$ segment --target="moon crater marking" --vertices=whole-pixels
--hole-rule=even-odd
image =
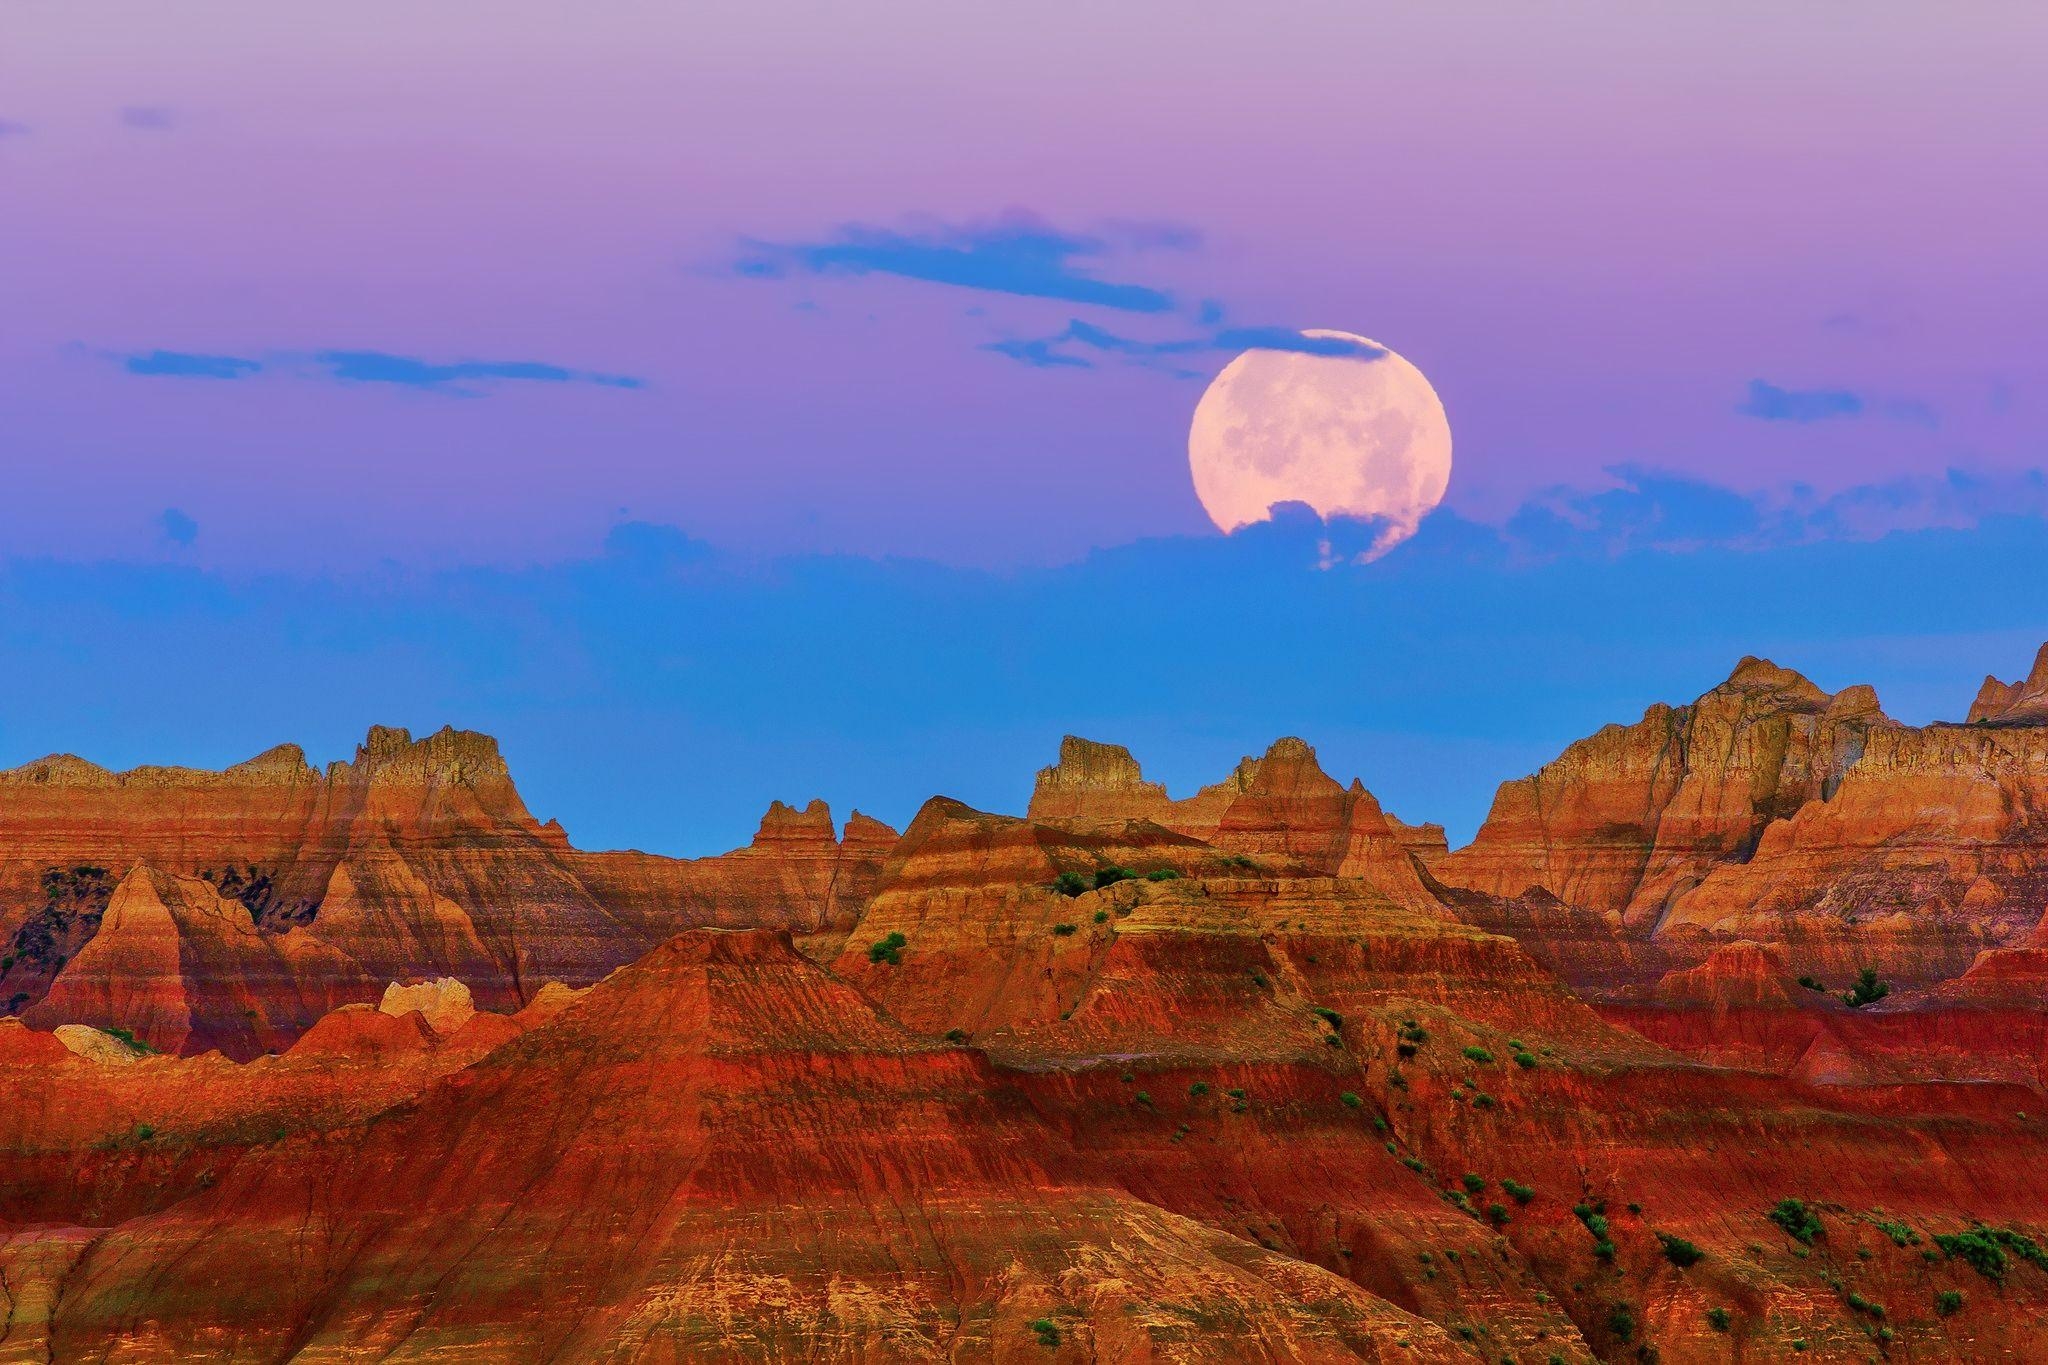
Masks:
[[[1269,349],[1248,350],[1231,361],[1208,387],[1197,406],[1189,434],[1189,458],[1197,494],[1214,523],[1226,533],[1267,518],[1274,503],[1300,501],[1327,519],[1338,515],[1380,519],[1385,525],[1368,553],[1376,555],[1414,534],[1422,517],[1442,500],[1451,468],[1451,433],[1439,398],[1419,369],[1393,351],[1352,333],[1314,329],[1303,336],[1355,343],[1355,352],[1331,354]]]

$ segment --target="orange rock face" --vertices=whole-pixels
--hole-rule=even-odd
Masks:
[[[239,1059],[282,1050],[337,1003],[376,1000],[388,984],[445,976],[462,984],[486,1010],[516,1010],[545,981],[586,985],[684,926],[701,923],[851,924],[895,838],[889,828],[856,813],[842,842],[822,802],[799,813],[777,803],[751,846],[724,857],[686,861],[633,853],[581,853],[524,808],[493,740],[449,729],[415,742],[405,731],[375,728],[352,760],[316,773],[295,746],[284,746],[220,773],[148,767],[117,775],[70,757],[50,757],[0,776],[0,1009],[44,1023],[77,1022],[128,1028],[163,1051],[219,1049]]]
[[[1021,819],[934,797],[904,831],[777,804],[747,849],[696,861],[580,851],[526,813],[488,740],[375,731],[356,760],[319,775],[274,756],[231,774],[116,776],[53,759],[0,779],[0,850],[33,999],[0,1026],[0,1357],[29,1359],[1503,1361],[2035,1360],[2048,1312],[2048,980],[2041,743],[2021,686],[1969,725],[1898,726],[1863,688],[1829,696],[1790,672],[1750,660],[1700,701],[1603,732],[1503,793],[1479,841],[1453,853],[1286,739],[1197,795],[1176,801],[1118,747],[1069,739]]]

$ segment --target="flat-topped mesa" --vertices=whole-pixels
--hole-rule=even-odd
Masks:
[[[1035,822],[1074,823],[1121,823],[1133,819],[1159,819],[1173,804],[1164,786],[1144,780],[1138,763],[1124,746],[1097,742],[1070,735],[1062,738],[1057,764],[1039,770],[1026,817]]]
[[[1967,723],[2028,724],[2048,724],[2048,644],[2044,642],[2027,677],[2009,684],[2000,682],[1995,676],[1987,676],[1967,715]]]
[[[1570,904],[1653,924],[1669,903],[1720,861],[1745,856],[1769,823],[1833,793],[1873,732],[1890,727],[1871,688],[1855,686],[1832,696],[1799,674],[1761,659],[1745,657],[1725,681],[1686,706],[1651,705],[1633,726],[1612,725],[1574,744],[1533,776],[1503,783],[1475,842],[1441,860],[1433,871],[1448,884],[1508,898],[1538,887]]]

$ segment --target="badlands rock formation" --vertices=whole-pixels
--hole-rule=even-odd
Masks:
[[[1286,739],[1197,794],[1175,799],[1122,748],[1069,738],[1020,819],[934,797],[904,831],[777,804],[748,849],[697,861],[579,851],[524,810],[489,740],[376,731],[354,760],[317,775],[289,750],[220,774],[106,772],[53,758],[0,777],[0,868],[21,1018],[0,1018],[0,1360],[773,1360],[1970,1361],[2041,1359],[2048,1305],[2047,721],[2031,718],[2035,680],[1987,690],[1967,725],[1900,726],[1861,688],[1834,694],[1753,659],[1697,701],[1601,732],[1502,792],[1477,841],[1454,852]]]

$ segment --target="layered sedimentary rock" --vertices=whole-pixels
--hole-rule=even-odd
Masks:
[[[1609,726],[1530,777],[1504,784],[1475,843],[1435,862],[1432,874],[1451,886],[1509,899],[1533,889],[1607,918],[1622,932],[1696,961],[1717,943],[1747,938],[1776,946],[1796,970],[1842,979],[1869,965],[1904,983],[1929,982],[1961,973],[1982,949],[2017,944],[2039,923],[2048,882],[2048,725],[2031,721],[2032,679],[1980,699],[1973,724],[1907,727],[1886,719],[1868,687],[1829,695],[1796,674],[1761,661],[1745,660],[1728,680],[1687,707],[1654,706],[1632,727]]]
[[[2008,684],[2000,682],[1995,676],[1987,676],[1967,715],[1967,723],[2016,723],[2031,724],[2048,723],[2048,644],[2043,644],[2027,677]]]
[[[776,803],[751,846],[720,858],[688,860],[573,850],[558,825],[539,823],[521,801],[494,740],[449,728],[417,741],[404,730],[374,727],[351,760],[316,772],[295,746],[283,746],[221,772],[149,767],[117,774],[65,755],[36,761],[0,775],[0,1012],[132,1029],[159,1049],[222,1049],[239,1058],[282,1049],[337,1003],[375,1000],[388,983],[446,976],[463,984],[487,1010],[516,1010],[544,981],[586,984],[693,923],[779,924],[801,929],[850,924],[872,886],[895,833],[856,812],[841,840],[822,802],[799,812]]]

